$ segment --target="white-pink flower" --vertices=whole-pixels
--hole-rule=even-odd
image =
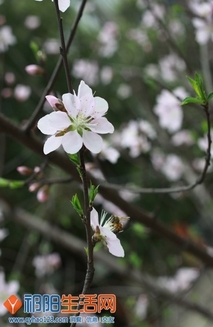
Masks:
[[[107,101],[100,97],[94,97],[91,88],[82,81],[81,81],[79,86],[77,95],[69,93],[62,95],[62,102],[58,99],[52,96],[48,96],[46,97],[51,106],[55,109],[61,109],[51,113],[41,118],[38,122],[38,127],[43,134],[47,135],[51,135],[44,144],[44,153],[47,154],[57,149],[61,144],[67,153],[74,154],[76,153],[84,146],[93,153],[98,153],[102,150],[103,144],[102,138],[99,134],[113,133],[114,127],[104,116],[108,109],[108,105]]]
[[[169,131],[168,132],[172,133],[176,132],[181,128],[183,119],[183,113],[182,109],[180,105],[180,102],[177,97],[181,98],[182,99],[187,96],[187,95],[186,91],[181,87],[177,87],[172,93],[167,90],[162,90],[160,94],[157,97],[157,102],[155,106],[154,107],[154,113],[158,116],[159,120],[159,125],[163,128],[167,129]]]
[[[100,224],[99,221],[98,214],[96,210],[94,208],[91,212],[91,224],[92,228],[95,233],[94,236],[93,236],[95,240],[102,241],[104,245],[106,245],[110,253],[118,257],[124,257],[124,251],[119,239],[118,239],[116,235],[113,231],[115,231],[114,225],[112,221],[113,217],[115,217],[116,216],[112,216],[104,222],[104,221],[106,217],[106,213],[104,212],[101,217]]]

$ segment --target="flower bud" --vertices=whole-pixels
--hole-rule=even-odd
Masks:
[[[45,186],[41,187],[37,193],[37,200],[42,203],[47,201],[49,198],[49,188],[46,184]]]
[[[18,168],[17,166],[17,170],[21,175],[25,176],[28,176],[32,174],[33,170],[32,172],[32,169],[26,166],[19,166]]]
[[[35,192],[33,191],[39,190],[37,189],[41,186],[40,185],[39,183],[32,183],[31,185],[30,183],[29,190],[31,192]]]
[[[44,70],[42,67],[34,64],[30,65],[29,65],[25,67],[25,69],[28,74],[33,76],[38,75],[43,75],[45,71]]]
[[[66,110],[62,101],[61,101],[57,98],[56,97],[51,95],[47,95],[46,98],[46,99],[49,103],[53,109],[57,111],[57,110],[61,111],[66,112]]]

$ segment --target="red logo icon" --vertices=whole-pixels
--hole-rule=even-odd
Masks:
[[[22,307],[22,303],[19,298],[15,295],[11,295],[3,304],[8,311],[12,314],[14,314]]]

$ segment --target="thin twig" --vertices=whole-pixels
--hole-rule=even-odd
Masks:
[[[83,186],[84,200],[84,207],[85,223],[86,235],[88,251],[87,254],[87,270],[84,284],[82,292],[82,294],[85,294],[88,290],[93,279],[94,273],[93,252],[93,250],[94,246],[93,246],[91,230],[90,215],[91,210],[89,201],[88,188],[88,183],[86,170],[85,165],[84,156],[85,148],[83,147],[80,151],[80,160],[81,166],[80,166],[82,182]]]
[[[29,132],[33,127],[37,121],[40,112],[45,102],[45,96],[50,93],[57,78],[60,70],[62,66],[63,61],[62,57],[60,57],[51,76],[47,85],[42,94],[38,104],[29,120],[28,121],[23,128],[24,133],[29,133]],[[83,14],[84,9],[87,2],[87,0],[82,0],[81,6],[80,6],[77,17],[71,30],[70,35],[67,42],[66,48],[66,52],[68,51],[71,45],[75,35],[80,20]]]
[[[67,51],[69,49],[66,49],[64,34],[63,29],[62,18],[60,17],[60,13],[58,4],[58,0],[54,0],[55,7],[56,9],[56,13],[58,25],[60,37],[61,43],[60,51],[63,61],[66,78],[68,90],[69,93],[73,93],[73,89],[71,79],[69,65],[68,66]]]
[[[91,230],[90,215],[91,210],[89,201],[88,186],[87,174],[85,166],[85,161],[84,157],[85,149],[84,146],[80,151],[80,164],[81,178],[83,186],[84,206],[84,222],[86,234],[87,250],[87,267],[86,274],[82,291],[81,294],[86,294],[88,291],[93,279],[95,270],[94,267],[93,250],[94,246],[93,246]],[[71,327],[75,327],[77,323],[73,323],[72,322]],[[78,312],[81,306],[79,304],[78,307]],[[79,313],[76,314],[79,315]]]
[[[209,165],[210,167],[211,153],[211,142],[212,144],[211,135],[211,126],[209,110],[208,104],[204,106],[203,107],[206,116],[207,126],[207,137],[208,143],[206,153],[205,164],[202,172],[198,179],[193,183],[185,186],[166,188],[140,188],[135,186],[133,187],[129,187],[128,184],[126,185],[113,184],[105,182],[102,180],[99,181],[99,185],[106,188],[120,191],[124,189],[133,193],[142,194],[149,194],[176,193],[188,191],[193,189],[204,182]]]

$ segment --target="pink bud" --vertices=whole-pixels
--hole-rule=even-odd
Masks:
[[[41,172],[41,170],[39,166],[35,166],[34,168],[34,172],[37,173]]]
[[[32,172],[32,169],[26,166],[20,166],[16,168],[18,169],[17,170],[21,175],[25,176],[29,176],[28,175],[32,174],[33,170]]]
[[[37,189],[41,186],[40,185],[39,183],[32,183],[29,187],[29,191],[32,192],[37,191],[35,190],[39,190]]]
[[[44,70],[42,67],[34,64],[30,65],[29,65],[25,67],[26,72],[30,75],[43,75],[45,71]]]
[[[41,187],[37,193],[37,200],[42,203],[47,201],[49,198],[49,190],[48,186],[44,185],[46,186]]]
[[[56,97],[51,95],[48,95],[47,94],[46,99],[49,103],[53,109],[66,112],[65,108],[62,101],[57,98]]]

